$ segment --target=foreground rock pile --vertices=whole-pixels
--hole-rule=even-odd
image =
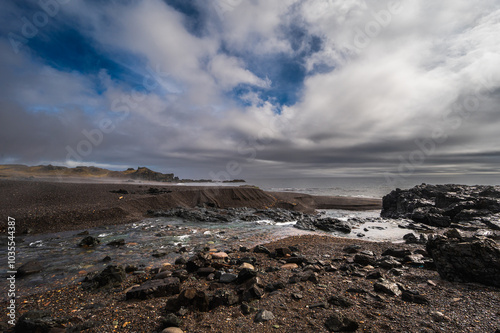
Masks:
[[[500,231],[500,186],[476,186],[454,185],[431,185],[423,184],[407,190],[397,189],[384,197],[381,217],[398,218],[409,218],[416,222],[438,227],[473,228],[471,229],[486,228]]]
[[[314,236],[303,236],[249,249],[243,246],[224,252],[208,247],[190,252],[179,251],[179,256],[174,265],[165,265],[143,271],[136,271],[111,264],[98,274],[89,274],[80,286],[68,291],[68,298],[72,299],[76,295],[87,302],[68,315],[57,310],[63,306],[57,299],[60,294],[42,302],[44,311],[34,309],[23,314],[16,327],[16,332],[100,332],[113,330],[123,332],[143,331],[154,332],[209,332],[213,331],[264,332],[312,331],[317,332],[394,331],[421,331],[425,332],[449,330],[460,332],[470,323],[459,310],[462,298],[467,299],[468,292],[436,280],[435,264],[442,276],[450,280],[471,281],[457,265],[463,262],[461,255],[469,256],[466,260],[469,266],[474,265],[474,276],[483,276],[482,284],[497,279],[499,272],[490,269],[500,259],[498,246],[493,241],[484,239],[462,239],[442,236],[430,238],[426,249],[420,244],[403,245],[361,242]],[[495,297],[487,290],[473,287],[473,293],[483,304],[480,315],[485,316],[480,331],[494,331],[500,323],[491,312],[500,305],[500,297]],[[452,313],[448,306],[450,294],[456,303]],[[137,318],[149,318],[146,326],[136,323]],[[407,312],[414,320],[404,319]],[[48,311],[52,303],[56,312]]]

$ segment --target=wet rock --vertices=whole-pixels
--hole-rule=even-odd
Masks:
[[[380,279],[379,282],[375,283],[374,285],[374,289],[376,292],[380,292],[388,294],[394,296],[400,296],[401,292],[397,284],[384,279]]]
[[[271,251],[264,246],[260,245],[257,245],[253,250],[254,253],[260,253],[269,254],[267,255],[271,254]]]
[[[133,288],[126,293],[126,299],[141,299],[143,300],[158,297],[162,297],[171,296],[180,293],[180,279],[173,277],[160,280],[150,280],[139,286]]]
[[[352,332],[358,329],[359,325],[356,321],[349,318],[339,313],[335,313],[327,319],[325,323],[325,327],[330,331],[335,332]]]
[[[41,272],[43,269],[43,267],[41,263],[37,261],[28,261],[17,269],[17,277],[22,277],[33,274]]]
[[[341,296],[335,295],[333,296],[332,296],[328,299],[328,303],[333,304],[331,305],[338,306],[344,308],[348,308],[352,306],[354,304],[347,299]]]
[[[406,290],[402,292],[402,300],[408,302],[410,302],[418,304],[429,304],[429,301],[425,296],[421,295],[418,292]]]
[[[124,246],[126,243],[124,239],[116,239],[118,240],[114,240],[106,244],[109,246]]]
[[[275,317],[273,313],[267,310],[260,310],[256,315],[254,319],[254,322],[258,323],[261,322],[269,321],[275,319]]]
[[[216,272],[215,268],[211,267],[201,267],[203,268],[199,268],[196,272],[197,275],[206,277],[207,276]]]
[[[22,315],[18,320],[13,330],[17,333],[29,333],[48,332],[56,328],[64,328],[63,324],[67,323],[70,319],[58,319],[52,318],[50,312],[44,311],[32,310]]]
[[[295,300],[299,300],[303,298],[303,295],[298,293],[292,293],[291,297]]]
[[[189,258],[189,259],[186,264],[186,269],[189,273],[193,273],[197,271],[199,269],[208,265],[207,259],[200,253],[199,253]]]
[[[437,236],[429,239],[426,246],[427,252],[433,257],[437,270],[441,277],[449,281],[468,282],[476,282],[491,286],[500,287],[500,247],[492,240],[486,238],[482,239],[478,238],[462,239],[451,239],[441,236]]]
[[[183,265],[187,264],[187,260],[183,257],[180,257],[176,259],[174,263],[176,265]]]
[[[238,278],[239,277],[235,274],[229,273],[223,273],[220,277],[219,282],[222,283],[230,283],[235,282]]]
[[[94,276],[87,276],[84,281],[85,284],[98,288],[118,285],[123,282],[126,276],[125,271],[122,266],[111,265],[107,267],[102,271]]]
[[[94,247],[100,244],[100,240],[92,236],[87,236],[80,241],[79,244],[80,247]]]

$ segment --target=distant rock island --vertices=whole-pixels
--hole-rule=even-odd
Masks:
[[[79,166],[72,168],[61,166],[45,165],[29,166],[18,164],[9,164],[5,165],[0,165],[0,177],[9,178],[75,178],[87,178],[96,179],[113,178],[125,180],[138,180],[143,181],[187,183],[200,182],[206,182],[211,183],[215,181],[208,179],[180,179],[172,173],[166,174],[154,171],[146,167],[130,168],[123,171],[116,171],[90,166]],[[225,183],[236,183],[245,182],[245,180],[239,179],[222,181]]]

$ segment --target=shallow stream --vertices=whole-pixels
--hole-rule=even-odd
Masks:
[[[88,273],[101,270],[107,265],[111,264],[127,266],[134,265],[140,270],[168,263],[173,264],[180,255],[179,248],[185,247],[188,255],[198,248],[208,247],[223,251],[243,245],[248,247],[293,235],[316,234],[358,238],[359,233],[364,234],[363,240],[400,242],[403,236],[408,230],[398,228],[397,222],[386,222],[376,221],[361,223],[355,226],[351,234],[303,231],[293,227],[294,221],[278,223],[268,220],[252,222],[237,221],[222,224],[189,222],[174,218],[150,218],[137,223],[47,234],[28,235],[16,238],[16,268],[29,261],[35,261],[41,264],[42,268],[41,272],[16,279],[17,298],[28,295],[58,288],[66,284],[82,280]],[[325,210],[324,215],[347,220],[354,217],[368,219],[378,217],[379,211],[358,212],[335,210]],[[96,237],[100,240],[100,244],[93,248],[82,248],[77,245],[87,234]],[[2,244],[0,251],[0,258],[7,258],[7,246]],[[121,239],[126,243],[122,246],[111,246],[107,243]],[[0,274],[5,277],[7,264],[5,259],[1,266]],[[2,299],[6,299],[7,293],[2,293]],[[105,261],[106,256],[112,260]]]

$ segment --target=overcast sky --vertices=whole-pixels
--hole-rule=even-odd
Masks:
[[[339,176],[360,175],[404,177],[410,174],[435,173],[440,174],[499,173],[500,158],[500,3],[496,0],[471,1],[467,0],[370,1],[352,0],[207,0],[89,1],[48,0],[44,1],[0,1],[0,163],[80,165],[94,165],[119,169],[142,166],[191,178],[232,178],[286,176]]]

